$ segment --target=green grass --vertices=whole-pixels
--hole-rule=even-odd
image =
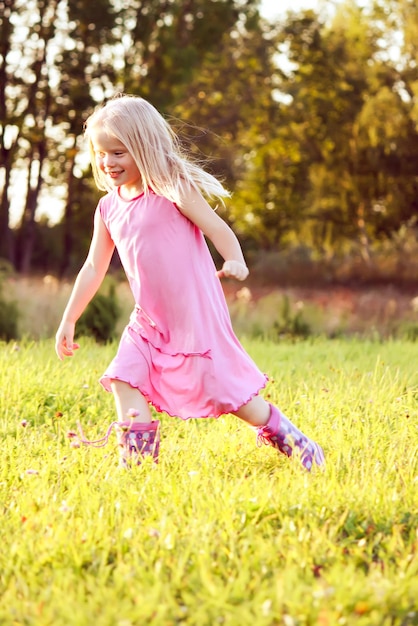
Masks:
[[[116,346],[99,347],[86,340],[76,357],[61,364],[55,357],[51,341],[23,344],[18,351],[5,343],[0,348],[2,462],[0,466],[0,501],[3,511],[0,530],[0,625],[72,626],[204,625],[257,626],[408,626],[418,624],[418,401],[417,344],[396,342],[325,341],[320,339],[293,344],[244,343],[258,364],[273,377],[265,392],[293,421],[322,444],[327,455],[327,469],[308,474],[269,447],[256,448],[253,431],[233,417],[184,422],[162,415],[161,464],[146,464],[129,472],[119,469],[115,439],[103,449],[71,448],[65,434],[81,420],[90,438],[103,433],[114,416],[112,398],[97,383]]]

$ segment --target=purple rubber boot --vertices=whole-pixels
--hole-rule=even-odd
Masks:
[[[272,446],[290,458],[296,451],[300,458],[302,464],[306,470],[311,471],[314,461],[319,467],[325,463],[325,458],[322,448],[315,442],[302,433],[293,423],[273,405],[270,405],[270,416],[269,420],[265,426],[258,428],[257,433],[257,442],[259,446],[263,444]]]
[[[118,441],[120,448],[120,465],[127,468],[133,465],[140,465],[143,460],[148,457],[152,457],[154,462],[158,464],[160,441],[159,421],[155,420],[149,423],[141,423],[128,421],[116,423]]]
[[[154,462],[158,464],[160,443],[160,423],[157,419],[148,423],[138,422],[134,422],[132,418],[137,417],[140,413],[132,408],[128,412],[128,420],[120,422],[115,421],[110,424],[105,435],[97,440],[91,440],[87,439],[83,431],[82,425],[78,422],[79,438],[75,432],[70,432],[66,435],[72,440],[72,447],[79,447],[81,443],[95,447],[104,447],[108,442],[111,433],[114,427],[117,432],[117,437],[120,448],[120,465],[126,468],[136,465],[140,465],[143,459],[147,457],[152,457]]]

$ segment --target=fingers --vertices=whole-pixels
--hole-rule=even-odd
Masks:
[[[60,347],[60,353],[64,356],[73,356],[75,350],[79,349],[79,345],[75,343],[68,345],[66,343],[62,343]]]
[[[217,271],[216,274],[217,278],[230,277],[242,281],[246,279],[249,273],[247,266],[241,262],[232,260],[233,261],[225,261],[221,270]]]
[[[61,343],[56,345],[56,352],[60,360],[63,360],[63,358],[68,356],[69,357],[74,355],[74,351],[78,349],[79,349],[79,344],[75,343],[74,342],[71,346],[69,345],[67,346],[64,339],[64,342]]]
[[[55,350],[58,357],[61,360],[68,356],[73,356],[75,350],[79,349],[79,344],[74,342],[73,343],[72,335],[67,337],[66,335],[58,330],[56,337]]]
[[[55,350],[58,357],[61,360],[68,356],[73,356],[75,350],[79,349],[79,345],[73,341],[74,337],[75,329],[75,323],[63,319],[57,331],[55,339]]]

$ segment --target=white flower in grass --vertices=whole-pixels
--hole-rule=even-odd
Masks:
[[[129,540],[131,540],[133,536],[134,532],[132,528],[127,528],[123,534],[123,538]]]
[[[261,607],[261,611],[263,616],[268,616],[270,613],[272,605],[272,601],[269,599],[268,599],[264,601]]]

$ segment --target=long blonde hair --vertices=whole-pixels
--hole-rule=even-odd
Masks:
[[[89,140],[92,168],[95,181],[99,189],[109,191],[113,188],[107,182],[105,174],[97,167],[93,148],[88,129],[98,127],[121,142],[129,152],[135,161],[141,175],[143,187],[146,193],[151,190],[158,195],[164,196],[180,206],[182,196],[191,187],[198,190],[208,197],[221,199],[230,195],[219,180],[192,161],[190,157],[183,152],[176,133],[154,106],[141,97],[121,94],[110,100],[88,118],[85,124],[85,133]]]

